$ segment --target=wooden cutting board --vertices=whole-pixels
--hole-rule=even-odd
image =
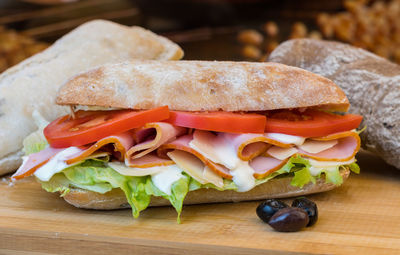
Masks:
[[[344,185],[333,191],[308,197],[317,203],[320,213],[320,218],[316,225],[295,233],[277,233],[257,218],[255,210],[259,202],[234,203],[190,206],[186,206],[182,215],[182,224],[176,224],[176,214],[172,208],[151,208],[142,213],[139,219],[133,219],[129,210],[107,211],[94,211],[78,209],[67,204],[55,194],[45,193],[33,179],[26,179],[11,187],[5,177],[0,183],[0,254],[154,254],[311,254],[400,254],[400,171],[389,166],[371,154],[361,153],[358,157],[363,172],[359,175],[352,174]]]

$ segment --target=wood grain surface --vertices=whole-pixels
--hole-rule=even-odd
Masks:
[[[389,166],[373,155],[363,152],[358,157],[362,170],[360,175],[352,174],[344,185],[330,192],[309,196],[319,206],[320,218],[316,225],[296,233],[277,233],[257,218],[255,210],[259,202],[231,203],[207,205],[185,206],[182,216],[182,224],[176,224],[176,214],[171,207],[150,208],[143,212],[139,219],[133,219],[129,210],[107,211],[93,211],[74,208],[66,203],[55,194],[45,193],[33,179],[27,179],[19,182],[12,186],[5,177],[0,183],[0,254],[206,254],[396,254],[400,254],[400,171]]]

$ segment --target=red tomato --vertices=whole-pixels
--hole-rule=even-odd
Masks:
[[[143,110],[139,111],[131,110],[101,111],[79,111],[75,113],[75,118],[73,119],[68,115],[60,118],[50,123],[44,130],[44,134],[50,145],[55,148],[63,148],[73,146],[79,146],[95,142],[105,137],[127,131],[131,129],[140,127],[147,123],[168,119],[169,115],[169,111],[167,106],[147,110]]]
[[[353,114],[339,115],[313,110],[308,110],[302,113],[291,111],[279,111],[268,115],[267,124],[266,122],[265,132],[282,133],[292,135],[307,137],[318,137],[340,132],[351,130],[357,128],[360,124],[362,120],[362,116]]]
[[[183,127],[194,128],[202,130],[215,131],[219,132],[240,133],[263,133],[264,131],[266,121],[266,117],[263,115],[248,113],[217,112],[193,112],[171,111],[170,114],[170,118],[166,121],[174,125]]]

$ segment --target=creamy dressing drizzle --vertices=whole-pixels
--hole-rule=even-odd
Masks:
[[[171,190],[173,183],[184,177],[181,173],[182,173],[182,170],[176,165],[169,165],[167,169],[161,172],[155,174],[151,176],[152,181],[155,186],[160,190],[168,195],[172,195]]]
[[[245,192],[251,190],[254,186],[255,188],[255,179],[253,175],[254,174],[254,170],[250,167],[247,161],[241,161],[236,168],[232,169],[230,173],[233,177],[233,181],[236,185],[238,187],[237,191],[240,192]]]
[[[82,150],[76,147],[70,147],[58,153],[54,156],[45,164],[36,170],[34,174],[39,180],[44,181],[49,181],[53,175],[60,172],[71,165],[69,165],[64,161],[68,159],[68,157],[69,157],[82,151]],[[74,164],[77,164],[82,162],[78,162]]]

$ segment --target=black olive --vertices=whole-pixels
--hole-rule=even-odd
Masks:
[[[318,209],[316,204],[312,201],[304,197],[303,197],[295,199],[292,203],[292,206],[304,209],[307,213],[309,217],[309,222],[307,226],[308,227],[309,227],[315,224],[318,219]]]
[[[257,207],[256,212],[259,218],[263,220],[264,222],[268,223],[271,217],[279,210],[284,208],[289,207],[287,204],[282,201],[274,199],[267,199],[267,200],[263,202]]]
[[[295,207],[289,207],[280,210],[273,215],[270,220],[268,224],[272,227],[277,231],[284,232],[293,232],[298,231],[305,227],[308,224],[309,220],[307,213],[304,209],[299,208]]]

